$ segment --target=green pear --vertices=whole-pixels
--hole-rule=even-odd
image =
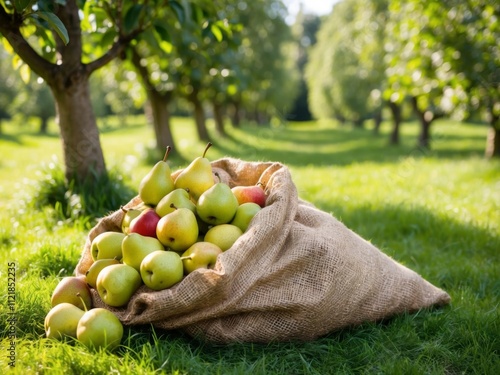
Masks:
[[[198,200],[202,193],[214,185],[214,181],[212,171],[212,167],[209,160],[205,156],[206,152],[212,144],[209,142],[206,147],[202,156],[195,159],[183,170],[179,174],[175,180],[175,188],[187,189],[191,197],[196,201]]]
[[[239,205],[236,198],[228,185],[222,182],[218,182],[202,194],[197,202],[196,211],[198,216],[205,222],[212,225],[217,225],[229,223],[233,218]]]
[[[134,219],[142,213],[142,210],[135,208],[126,209],[123,206],[119,208],[124,212],[124,215],[122,219],[121,226],[122,232],[125,234],[129,234],[130,224],[132,221]]]
[[[78,322],[84,314],[86,312],[72,304],[64,302],[52,307],[46,316],[44,322],[44,327],[47,338],[52,338],[61,340],[69,337],[73,338],[77,338],[77,330]]]
[[[178,253],[171,251],[166,251],[158,250],[146,256],[141,264],[140,271],[142,279],[145,285],[154,290],[161,290],[169,288],[182,280],[184,275],[183,267],[183,263]]]
[[[92,304],[92,299],[90,290],[87,284],[85,276],[68,276],[61,279],[53,291],[51,298],[51,303],[52,307],[64,302],[69,303],[74,305],[82,310],[90,309]]]
[[[190,210],[186,208],[176,208],[174,211],[161,218],[157,226],[157,237],[160,242],[171,250],[179,252],[184,251],[197,241],[199,230],[195,214]],[[175,205],[171,204],[174,209]]]
[[[96,284],[98,293],[103,302],[107,304],[108,306],[119,307],[126,305],[131,297],[142,284],[142,280],[139,272],[131,266],[124,264],[117,264],[105,267],[98,275]]]
[[[163,160],[156,163],[153,167],[143,178],[140,183],[138,191],[140,197],[144,203],[155,206],[162,198],[174,189],[174,182],[171,176],[171,170],[166,160],[171,149],[169,145],[166,150]]]
[[[95,261],[99,259],[113,259],[115,258],[119,260],[122,258],[121,244],[125,236],[125,233],[119,232],[108,231],[98,234],[92,241],[90,250],[92,258]]]
[[[123,331],[124,331],[122,323],[114,313],[104,308],[94,308],[84,313],[84,314],[79,321],[77,327],[76,336],[79,341],[88,348],[94,350],[105,349],[111,351],[117,348],[119,345],[123,336]]]
[[[102,269],[106,267],[107,266],[114,264],[119,264],[120,262],[116,259],[100,259],[96,261],[91,265],[86,273],[86,281],[89,286],[95,289],[96,287],[96,283],[98,275]]]
[[[157,205],[155,210],[158,215],[162,217],[169,213],[173,212],[176,208],[171,207],[171,204],[178,208],[187,208],[196,213],[196,206],[191,200],[188,191],[184,189],[175,189],[161,199]]]
[[[122,243],[123,263],[133,267],[140,272],[140,266],[143,259],[150,253],[157,250],[164,250],[164,246],[162,244],[157,238],[146,236],[136,233],[131,233],[125,237]]]
[[[238,226],[243,232],[245,232],[256,213],[260,211],[261,208],[258,203],[248,202],[246,203],[240,204],[233,219],[232,218],[231,224]]]
[[[222,251],[217,245],[207,242],[197,242],[190,247],[182,254],[181,259],[183,263],[184,271],[185,274],[188,274],[199,268],[213,269],[216,263],[218,255],[222,253]]]
[[[217,225],[209,229],[207,233],[205,234],[204,241],[212,243],[216,245],[223,251],[225,251],[229,249],[244,232],[238,227],[234,225],[228,224],[220,224],[222,225]]]

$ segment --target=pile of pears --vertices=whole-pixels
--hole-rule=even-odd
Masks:
[[[113,349],[119,344],[123,330],[120,321],[108,309],[92,308],[91,289],[95,289],[105,304],[114,307],[125,307],[134,293],[143,285],[154,291],[170,288],[180,282],[190,273],[201,268],[209,269],[215,266],[219,254],[233,247],[238,238],[246,232],[253,218],[266,204],[266,194],[262,184],[229,187],[212,169],[212,165],[205,155],[212,143],[208,143],[201,157],[195,159],[174,178],[167,160],[171,148],[167,147],[163,160],[157,162],[141,180],[138,191],[141,203],[131,208],[120,208],[124,211],[120,231],[102,232],[92,240],[90,250],[93,263],[84,276],[65,277],[58,284],[51,298],[52,307],[45,319],[46,336],[61,339],[74,338],[90,347],[102,347]],[[107,323],[95,323],[99,328],[90,327],[89,319],[82,318],[91,313]]]

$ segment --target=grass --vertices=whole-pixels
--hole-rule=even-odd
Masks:
[[[7,302],[8,263],[16,263],[15,346],[16,368],[8,368],[10,314],[6,303],[0,304],[0,368],[19,374],[154,374],[495,374],[500,373],[500,161],[487,161],[482,157],[486,133],[484,126],[441,121],[434,125],[432,151],[415,148],[417,129],[415,123],[405,123],[402,129],[402,144],[396,147],[387,146],[389,124],[384,124],[378,137],[367,130],[346,128],[327,122],[291,124],[286,127],[258,127],[247,125],[237,129],[228,129],[229,137],[215,140],[208,157],[213,160],[226,155],[244,159],[281,161],[289,166],[301,197],[335,216],[356,232],[451,295],[452,304],[440,309],[426,309],[414,314],[403,314],[381,322],[371,322],[332,333],[312,342],[216,345],[196,341],[180,332],[155,330],[150,327],[128,327],[121,347],[114,353],[91,353],[77,343],[59,343],[44,338],[43,320],[50,307],[50,294],[61,277],[72,273],[83,247],[89,223],[56,220],[47,210],[35,210],[28,204],[45,165],[61,161],[60,141],[53,123],[49,135],[39,135],[31,124],[20,126],[5,123],[0,141],[3,157],[0,161],[0,295]],[[152,165],[143,161],[154,136],[142,117],[130,118],[126,127],[120,128],[111,118],[107,121],[101,138],[108,166],[120,169],[133,190]],[[173,132],[177,142],[172,168],[182,167],[204,150],[204,144],[196,140],[193,123],[187,119],[175,119]]]

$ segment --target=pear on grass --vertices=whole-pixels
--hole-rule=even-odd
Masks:
[[[168,146],[163,159],[155,164],[151,170],[144,176],[139,185],[139,195],[144,203],[155,206],[162,198],[174,189],[174,182],[171,176],[171,171],[170,167],[166,161],[171,148],[172,147]]]
[[[77,329],[78,323],[82,316],[84,315],[85,311],[70,303],[64,302],[51,308],[51,309],[46,316],[44,322],[44,327],[47,338],[62,340],[69,337],[73,338],[77,338]]]
[[[187,189],[195,201],[197,201],[201,195],[201,194],[214,185],[214,181],[212,171],[212,167],[209,160],[205,156],[206,152],[213,144],[209,142],[206,147],[202,156],[195,159],[183,170],[180,173],[175,180],[175,188]]]
[[[64,302],[72,304],[83,310],[92,308],[92,298],[89,286],[87,284],[85,276],[68,276],[61,279],[53,291],[51,298],[51,303],[52,307]]]

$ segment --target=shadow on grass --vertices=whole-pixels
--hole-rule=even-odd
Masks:
[[[483,155],[483,138],[477,135],[465,136],[449,134],[439,134],[431,145],[430,149],[421,148],[416,145],[417,140],[415,134],[401,133],[400,145],[389,145],[389,135],[386,131],[375,135],[371,129],[343,127],[290,126],[285,128],[273,128],[248,125],[229,131],[226,138],[214,138],[213,142],[222,154],[248,160],[264,160],[281,162],[288,165],[305,166],[313,164],[318,166],[331,165],[346,165],[354,163],[370,162],[381,163],[396,161],[401,158],[412,157],[424,157],[429,156],[445,158],[459,158]]]

